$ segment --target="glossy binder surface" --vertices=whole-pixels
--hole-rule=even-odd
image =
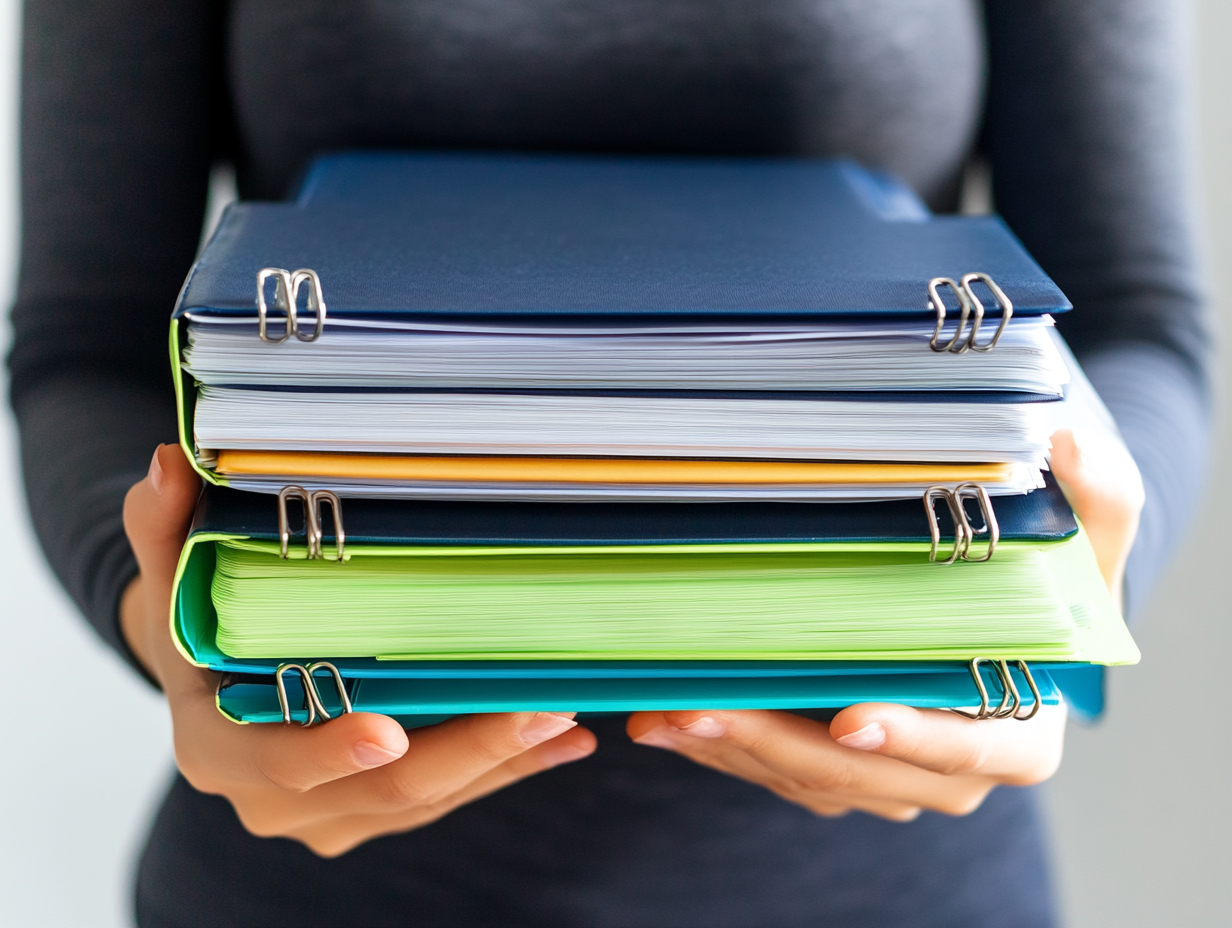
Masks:
[[[458,502],[346,499],[344,520],[348,543],[415,545],[582,545],[864,542],[930,542],[929,529],[920,499],[865,503],[725,503],[682,504]],[[277,504],[274,497],[211,486],[202,494],[192,533],[274,540],[278,538]],[[1045,488],[1029,494],[996,498],[995,510],[1003,541],[1056,541],[1077,533],[1076,518],[1050,474]],[[325,515],[325,538],[332,539],[332,515]],[[944,533],[951,532],[947,514],[939,513]]]
[[[421,723],[456,714],[516,711],[570,711],[594,713],[689,709],[837,709],[859,702],[890,702],[926,708],[978,705],[980,698],[967,666],[957,662],[903,663],[891,668],[879,663],[831,662],[830,667],[802,661],[795,668],[751,668],[707,666],[704,673],[686,673],[679,663],[647,671],[634,665],[589,674],[532,676],[537,671],[525,671],[523,676],[469,674],[457,676],[352,677],[347,689],[354,709],[400,717],[427,717]],[[278,722],[283,720],[271,676],[240,674],[224,677],[217,703],[226,716],[242,722]],[[1032,665],[1032,673],[1044,704],[1056,704],[1062,695],[1046,664]],[[286,680],[289,706],[304,706],[303,689],[297,677],[289,674]],[[332,714],[342,709],[336,694],[323,678],[319,694]],[[986,688],[995,701],[1002,693],[992,667],[980,668]],[[1019,669],[1010,667],[1017,687],[1029,703],[1029,688]],[[293,720],[304,721],[306,711],[293,707]]]
[[[996,279],[1022,315],[1063,312],[1071,305],[997,217],[933,217],[913,193],[890,178],[844,162],[811,160],[364,153],[327,156],[316,161],[297,203],[240,203],[230,206],[183,288],[176,311],[253,315],[256,273],[261,267],[311,268],[319,275],[330,314],[712,315],[931,314],[925,287],[931,278],[980,271]]]

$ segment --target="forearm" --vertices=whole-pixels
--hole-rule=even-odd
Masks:
[[[146,473],[151,453],[160,442],[175,442],[174,402],[169,384],[145,383],[97,373],[81,372],[43,381],[23,394],[15,404],[21,439],[22,466],[30,513],[47,559],[70,595],[105,640],[132,659],[118,626],[120,596],[136,574],[136,564],[125,536],[121,513],[126,491]]]
[[[1204,490],[1211,424],[1206,386],[1192,366],[1174,352],[1158,346],[1141,343],[1121,343],[1090,352],[1081,358],[1084,370],[1108,406],[1140,470],[1146,493],[1138,534],[1126,568],[1125,591],[1127,614],[1141,608],[1189,523]]]

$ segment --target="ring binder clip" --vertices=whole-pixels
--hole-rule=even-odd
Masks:
[[[974,311],[971,333],[964,347],[977,352],[987,352],[992,350],[997,344],[1013,314],[1013,304],[1004,292],[990,276],[981,272],[973,272],[964,275],[961,279],[961,285]],[[1001,319],[996,332],[989,342],[979,346],[975,341],[984,316],[984,305],[973,291],[972,284],[977,281],[982,282],[993,294],[1002,311]]]
[[[940,486],[933,486],[926,489],[923,500],[930,532],[931,542],[929,561],[944,564],[952,564],[960,557],[964,556],[970,542],[969,534],[971,529],[954,494],[947,488]],[[943,561],[937,561],[941,537],[940,527],[936,517],[935,504],[938,500],[944,500],[950,512],[955,528],[954,545],[949,557]]]
[[[318,670],[327,670],[331,675],[342,706],[341,714],[348,714],[353,712],[353,705],[338,668],[333,664],[327,661],[318,661],[307,665],[306,669],[311,679]],[[317,710],[324,720],[329,720],[331,716],[324,706],[319,689],[313,680],[313,689]]]
[[[966,545],[960,555],[963,560],[976,563],[990,560],[999,540],[999,526],[994,513],[990,497],[985,488],[977,484],[969,483],[958,486],[952,493],[956,502],[956,508],[965,526]],[[966,499],[974,499],[979,506],[984,526],[978,530],[971,526],[963,504]],[[970,546],[976,535],[988,535],[988,546],[982,557],[971,557]]]
[[[293,315],[295,336],[299,341],[310,342],[317,340],[323,332],[326,318],[326,306],[324,301],[320,279],[316,272],[310,269],[298,269],[292,275],[290,292],[292,305],[296,307],[296,314]],[[313,334],[306,336],[299,330],[298,319],[298,298],[300,286],[305,283],[309,284],[306,310],[314,315],[315,323]]]
[[[929,308],[936,312],[936,325],[928,346],[937,353],[965,350],[965,346],[961,341],[971,309],[969,290],[965,289],[952,279],[945,277],[936,277],[928,282]],[[941,286],[948,286],[958,298],[960,315],[955,335],[942,346],[939,341],[947,314],[947,309],[939,291]]]
[[[1000,706],[987,717],[994,719],[1005,719],[1015,717],[1021,705],[1021,698],[1014,682],[1006,660],[1002,659],[993,664],[1000,680],[1003,695]]]
[[[280,663],[275,671],[275,682],[279,705],[284,723],[290,724],[293,720],[284,678],[284,674],[290,670],[298,673],[305,691],[305,703],[308,717],[301,727],[311,727],[317,720],[328,721],[333,717],[325,707],[313,675],[319,670],[327,670],[331,675],[342,705],[342,714],[353,713],[353,706],[340,673],[335,665],[326,661],[317,661],[306,666],[292,662]]]
[[[295,298],[296,287],[291,273],[285,269],[268,267],[260,270],[257,277],[258,333],[261,340],[271,344],[279,344],[287,340],[293,333],[297,333],[296,307]],[[284,312],[285,330],[281,336],[276,338],[270,337],[268,330],[269,312],[265,291],[265,284],[271,277],[275,279],[274,300],[274,309]]]
[[[1025,678],[1033,698],[1033,703],[1029,712],[1025,715],[1021,715],[1016,711],[1012,718],[1021,721],[1028,721],[1037,714],[1042,704],[1041,694],[1026,661],[1018,660],[1016,665]],[[1007,676],[1009,672],[1007,667]]]
[[[287,506],[288,500],[297,499],[303,502],[305,511],[305,531],[311,540],[312,534],[310,526],[311,518],[309,514],[310,506],[310,498],[308,493],[304,488],[297,486],[286,486],[278,494],[278,519],[280,543],[280,557],[286,560],[289,556],[289,543],[291,534],[289,524]],[[310,557],[311,555],[311,541],[310,543]]]
[[[980,664],[984,662],[986,658],[974,658],[968,663],[968,668],[976,687],[981,700],[979,709],[973,713],[961,708],[952,708],[949,710],[968,719],[981,720],[988,717],[990,702],[988,692],[979,669]]]
[[[305,701],[307,712],[307,720],[302,723],[302,727],[309,727],[316,721],[318,713],[317,708],[319,698],[310,673],[307,668],[300,664],[288,662],[279,664],[275,671],[275,683],[279,705],[281,710],[284,724],[290,724],[293,720],[285,685],[284,674],[288,671],[294,671],[299,674],[305,690]]]
[[[1037,714],[1042,704],[1040,692],[1026,661],[1018,659],[1015,664],[1027,683],[1033,698],[1032,706],[1026,714],[1020,714],[1023,702],[1018,689],[1013,680],[1008,660],[1002,659],[996,661],[976,657],[969,662],[968,668],[981,699],[980,708],[974,712],[953,706],[949,711],[972,720],[999,719],[1012,719],[1027,722]],[[1000,682],[1002,697],[997,707],[993,708],[979,668],[986,661],[992,663]]]
[[[336,560],[340,565],[345,560],[345,532],[343,527],[341,502],[337,494],[329,490],[306,491],[302,486],[285,486],[278,494],[278,517],[280,548],[280,556],[284,559],[289,558],[289,545],[291,534],[287,506],[289,500],[299,500],[304,504],[305,518],[305,532],[308,550],[307,559],[324,559],[321,508],[322,503],[328,503],[332,508],[335,532]]]
[[[324,559],[322,548],[323,534],[321,518],[321,503],[328,503],[331,507],[333,515],[335,532],[336,556],[337,563],[341,564],[344,560],[345,534],[342,521],[342,511],[340,499],[334,492],[327,490],[315,490],[310,493],[310,517],[311,529],[309,533],[309,558]]]
[[[297,340],[308,342],[316,341],[323,332],[326,319],[326,308],[320,278],[314,270],[301,268],[293,272],[280,268],[267,267],[260,270],[257,275],[258,334],[262,341],[272,344],[281,344],[293,335]],[[269,334],[270,312],[271,308],[266,299],[266,282],[271,278],[275,279],[273,310],[284,312],[284,332],[278,337],[273,337]],[[314,328],[311,335],[306,335],[299,330],[298,301],[300,289],[305,283],[309,285],[306,310],[314,316]]]

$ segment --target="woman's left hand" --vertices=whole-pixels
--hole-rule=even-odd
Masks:
[[[856,809],[896,821],[909,821],[926,809],[956,815],[973,812],[996,785],[1033,785],[1046,779],[1058,768],[1062,753],[1066,715],[1065,705],[1043,707],[1031,721],[1001,720],[974,721],[945,711],[875,703],[847,707],[826,724],[782,711],[707,711],[645,712],[631,716],[626,729],[636,743],[673,750],[697,762],[760,785],[819,814],[833,817]],[[1087,532],[1106,582],[1118,604],[1122,577],[1143,502],[1142,482],[1134,463],[1121,443],[1095,435],[1076,436],[1068,430],[1053,435],[1052,470]]]
[[[1044,706],[1032,721],[972,721],[943,710],[921,710],[893,704],[861,704],[842,710],[828,725],[782,711],[695,711],[639,713],[631,717],[626,730],[636,743],[673,750],[699,763],[758,784],[821,815],[834,816],[856,809],[897,821],[910,821],[925,809],[961,816],[974,810],[997,784],[1030,785],[1043,781],[1055,771],[1061,759],[1066,710],[1063,706]]]

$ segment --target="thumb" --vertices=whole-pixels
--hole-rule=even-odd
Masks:
[[[124,508],[124,525],[142,575],[148,583],[169,584],[173,576],[182,545],[186,537],[201,486],[200,479],[193,470],[179,445],[160,444],[154,452],[147,476],[132,487],[126,496]]]

